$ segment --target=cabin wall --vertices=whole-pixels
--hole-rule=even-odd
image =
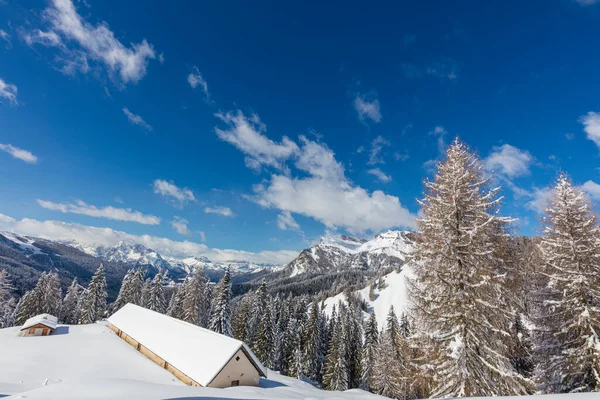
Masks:
[[[118,336],[137,350],[160,367],[165,369],[172,374],[182,382],[190,386],[203,386],[198,383],[167,362],[159,356],[115,326],[109,323],[108,328],[115,332]]]
[[[260,376],[258,371],[242,350],[240,349],[207,387],[220,388],[231,387],[233,381],[239,381],[239,386],[258,386]]]
[[[50,334],[53,330],[50,328],[42,324],[38,324],[23,330],[20,332],[20,336],[46,336]]]

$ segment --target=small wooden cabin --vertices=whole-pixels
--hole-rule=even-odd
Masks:
[[[49,314],[40,314],[35,316],[28,319],[22,327],[20,333],[21,336],[45,336],[49,335],[55,331],[58,322],[56,317]]]
[[[235,339],[133,304],[127,304],[108,319],[108,327],[121,338],[159,366],[167,370],[187,385],[220,388],[235,386],[257,386],[261,377],[266,377],[267,371],[246,344]]]

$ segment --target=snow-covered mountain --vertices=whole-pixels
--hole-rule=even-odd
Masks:
[[[411,244],[410,233],[403,231],[390,231],[380,234],[369,240],[360,239],[347,236],[327,236],[322,238],[319,243],[301,252],[298,257],[287,265],[284,270],[293,276],[305,273],[324,273],[340,271],[350,269],[371,269],[375,270],[390,267],[399,267],[403,264],[406,252],[410,250]]]
[[[233,275],[258,273],[265,270],[274,271],[281,269],[282,267],[276,264],[260,263],[253,263],[248,261],[238,260],[234,260],[223,262],[214,262],[206,257],[189,257],[184,259],[169,259],[170,264],[189,272],[195,268],[200,268],[204,270],[221,271],[225,271],[229,266]]]
[[[90,245],[71,241],[68,244],[79,249],[84,252],[104,260],[115,262],[121,262],[135,267],[144,266],[150,266],[160,269],[164,269],[191,272],[194,268],[199,268],[207,272],[212,272],[211,277],[217,277],[225,272],[228,267],[231,267],[232,275],[250,274],[257,273],[265,270],[274,271],[282,268],[276,264],[260,264],[242,260],[233,260],[221,262],[215,262],[204,256],[194,256],[181,259],[165,257],[156,251],[140,244],[120,241],[116,246],[111,247]]]

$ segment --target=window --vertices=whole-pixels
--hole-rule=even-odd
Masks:
[[[233,380],[235,381],[231,381],[231,385],[232,387],[239,386],[239,380]]]
[[[236,361],[239,361],[240,359],[240,358],[238,355],[236,358]]]

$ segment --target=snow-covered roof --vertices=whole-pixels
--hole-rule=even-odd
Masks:
[[[40,314],[30,318],[25,322],[21,329],[24,330],[36,325],[40,324],[48,327],[54,330],[58,322],[57,317],[46,313],[44,314]]]
[[[229,337],[136,305],[129,303],[108,318],[108,322],[112,324],[189,377],[203,386],[208,386],[240,349],[246,354],[261,376],[266,377],[266,370],[247,345],[240,341]]]

